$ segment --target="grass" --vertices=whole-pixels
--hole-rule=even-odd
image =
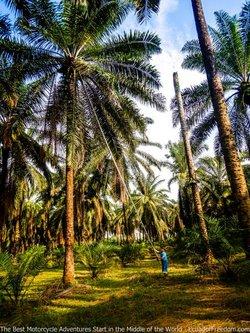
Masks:
[[[98,279],[94,280],[90,279],[87,271],[76,269],[76,285],[67,293],[55,298],[55,293],[60,289],[61,270],[48,270],[39,275],[35,280],[32,289],[29,294],[29,304],[14,314],[6,313],[4,317],[0,322],[1,325],[17,325],[43,327],[63,326],[71,327],[75,326],[82,327],[116,327],[139,326],[176,327],[186,333],[191,327],[203,327],[232,328],[243,328],[250,327],[249,288],[235,285],[225,285],[212,278],[198,278],[191,267],[181,264],[173,264],[167,277],[160,273],[159,263],[151,260],[145,260],[138,266],[133,266],[125,268],[112,267]]]

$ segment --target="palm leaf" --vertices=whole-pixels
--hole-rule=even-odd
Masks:
[[[131,0],[131,1],[135,6],[137,12],[138,18],[140,22],[143,22],[151,17],[152,13],[157,13],[159,9],[160,1],[161,0]]]

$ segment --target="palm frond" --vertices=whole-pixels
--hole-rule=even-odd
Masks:
[[[201,123],[196,126],[192,133],[192,137],[191,140],[193,145],[199,145],[207,139],[216,126],[216,120],[213,112],[210,112],[203,120]]]
[[[154,54],[161,52],[160,45],[160,40],[158,36],[150,32],[130,31],[130,33],[123,32],[125,34],[116,36],[112,36],[102,43],[93,46],[88,49],[84,52],[84,57],[93,57],[98,59],[104,58],[108,59],[109,58],[119,60],[135,60],[133,61],[142,60],[148,58]]]
[[[139,21],[142,22],[143,22],[151,17],[152,13],[157,13],[159,9],[160,1],[161,0],[131,0],[131,2],[135,5]]]
[[[248,1],[247,0],[245,4],[243,4],[242,10],[239,17],[240,30],[242,39],[246,50],[249,50],[250,36],[250,2]]]

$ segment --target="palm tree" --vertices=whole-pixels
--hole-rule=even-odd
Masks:
[[[249,76],[250,66],[248,60],[250,56],[250,49],[244,45],[248,34],[248,29],[244,28],[245,22],[248,18],[250,14],[250,2],[246,2],[239,17],[231,16],[223,11],[215,12],[217,25],[217,29],[209,27],[215,54],[216,67],[222,78],[222,82],[225,94],[227,92],[227,102],[229,110],[229,114],[238,149],[246,145],[250,154],[250,124],[247,112],[249,105]],[[211,100],[208,85],[206,81],[198,85],[184,90],[183,95],[187,110],[190,110],[190,126],[198,123],[193,132],[193,136],[196,141],[201,141],[206,139],[216,125],[215,114],[211,107]],[[182,51],[188,54],[183,61],[183,68],[194,69],[204,72],[204,66],[198,40],[192,40],[185,44]]]
[[[168,199],[167,191],[164,189],[159,188],[159,187],[163,181],[157,179],[157,177],[151,175],[145,176],[141,175],[141,176],[137,178],[137,186],[135,192],[131,196],[131,202],[128,201],[126,208],[127,219],[128,219],[130,225],[134,225],[133,229],[136,227],[138,227],[142,233],[146,235],[150,240],[154,239],[158,239],[163,240],[168,229],[168,217],[167,213]]]
[[[191,0],[192,2],[194,16],[202,55],[207,76],[208,83],[219,133],[220,140],[228,176],[233,193],[238,206],[238,212],[239,220],[244,230],[244,236],[245,250],[247,257],[250,257],[250,200],[247,186],[242,166],[239,159],[232,128],[228,113],[228,108],[224,96],[224,92],[220,77],[217,69],[214,52],[203,10],[201,0]],[[244,24],[245,29],[248,29],[248,20]],[[245,44],[248,45],[248,39]]]
[[[169,180],[168,185],[169,191],[173,183],[178,183],[178,194],[179,214],[179,218],[186,227],[190,227],[194,224],[193,217],[193,209],[191,195],[189,187],[187,162],[185,156],[185,151],[184,147],[183,142],[173,143],[170,140],[166,146],[168,150],[168,154],[166,156],[166,161],[163,163],[172,174],[172,176]]]
[[[122,94],[137,96],[143,101],[162,109],[162,98],[153,91],[160,86],[158,74],[149,63],[150,56],[160,51],[158,37],[153,34],[136,32],[114,37],[110,36],[111,31],[119,25],[125,17],[130,7],[129,5],[115,1],[92,1],[90,7],[86,1],[82,3],[68,1],[64,1],[62,6],[48,0],[47,1],[25,2],[18,8],[22,14],[19,20],[19,29],[32,50],[36,50],[48,56],[49,60],[47,68],[47,90],[53,92],[53,99],[49,100],[50,109],[60,113],[60,117],[65,121],[66,135],[66,225],[64,280],[65,285],[71,284],[74,279],[74,259],[73,254],[74,232],[74,209],[73,205],[74,187],[74,177],[75,145],[84,127],[92,126],[92,133],[99,131],[106,137],[110,147],[119,157],[119,146],[117,146],[116,133],[119,132],[128,142],[133,130],[128,121],[128,117],[136,123],[137,114],[131,114],[131,108],[124,108],[127,99]],[[13,4],[17,1],[9,1]]]
[[[232,204],[232,195],[229,182],[227,176],[224,162],[222,156],[217,156],[215,157],[208,157],[200,158],[197,164],[198,167],[197,171],[197,175],[200,183],[202,200],[204,204],[205,213],[210,216],[214,216],[218,217],[223,216],[231,216],[235,210]]]
[[[50,160],[46,152],[45,148],[40,145],[37,139],[37,120],[35,112],[44,95],[40,92],[44,89],[44,80],[41,79],[29,84],[24,83],[29,79],[37,77],[37,70],[42,64],[41,59],[36,58],[38,67],[36,68],[29,62],[30,56],[22,43],[12,39],[12,35],[13,27],[6,16],[0,18],[0,52],[1,56],[0,61],[0,144],[1,146],[0,159],[0,243],[2,248],[7,245],[3,243],[3,234],[7,224],[12,227],[10,224],[20,223],[20,217],[22,214],[22,203],[26,195],[25,192],[35,180],[37,174],[40,172],[50,181],[50,173],[46,163]]]
[[[130,229],[126,215],[125,207],[130,193],[130,184],[135,181],[137,176],[141,174],[142,170],[149,174],[153,174],[152,166],[160,168],[161,163],[148,153],[143,151],[141,147],[154,146],[159,147],[158,144],[150,142],[145,138],[140,138],[137,132],[138,137],[130,138],[135,142],[133,149],[128,145],[121,138],[120,142],[121,152],[120,156],[114,160],[112,151],[109,150],[107,146],[99,144],[99,140],[93,140],[92,144],[92,148],[85,152],[85,157],[86,163],[78,169],[75,179],[75,199],[77,219],[79,230],[78,235],[82,235],[86,230],[87,225],[93,225],[92,221],[89,223],[89,217],[94,218],[96,226],[87,229],[100,230],[100,235],[107,231],[108,226],[107,222],[111,222],[112,209],[108,212],[110,200],[122,205],[122,221],[125,232]],[[94,232],[88,231],[88,236],[92,235],[95,238],[101,237]],[[92,210],[93,214],[89,214],[89,209]]]
[[[132,150],[130,147],[124,147],[123,157],[122,155],[117,162],[115,167],[111,168],[111,177],[110,182],[111,184],[110,193],[114,199],[114,200],[118,200],[121,204],[121,212],[122,224],[124,232],[125,237],[127,242],[133,241],[133,236],[136,223],[128,216],[127,211],[127,207],[130,203],[131,183],[137,183],[137,179],[141,178],[144,171],[145,173],[151,177],[155,176],[152,167],[161,168],[162,163],[154,158],[153,156],[146,152],[141,148],[145,147],[152,146],[160,148],[159,144],[150,142],[147,138],[141,138],[137,136],[133,138],[134,142],[136,148]]]
[[[112,231],[115,219],[115,215],[120,215],[119,221],[127,237],[127,231],[131,230],[131,226],[127,224],[128,220],[124,221],[124,211],[121,209],[119,214],[115,214],[114,205],[125,207],[130,191],[130,183],[135,181],[137,175],[141,174],[141,169],[150,174],[154,174],[150,166],[160,167],[161,163],[156,160],[149,154],[140,150],[141,146],[153,145],[158,147],[158,144],[148,142],[144,137],[144,139],[134,138],[137,149],[132,151],[130,147],[121,141],[122,153],[115,165],[109,150],[105,145],[99,144],[99,140],[93,139],[91,143],[91,149],[85,150],[85,162],[83,166],[79,161],[75,172],[74,187],[75,219],[75,239],[80,244],[83,242],[89,242],[103,238],[107,232]],[[62,232],[65,218],[65,186],[63,182],[64,176],[59,177],[59,183],[55,180],[56,173],[53,177],[57,195],[54,195],[50,217],[47,221],[48,227],[51,232],[53,242],[56,243],[57,234]],[[81,152],[80,147],[77,147],[77,160],[81,161]]]
[[[49,155],[46,152],[45,148],[40,145],[36,137],[38,133],[35,128],[37,124],[37,119],[34,113],[34,110],[41,99],[40,89],[44,81],[39,81],[25,85],[22,78],[22,72],[25,68],[17,70],[17,64],[8,64],[3,61],[0,65],[1,70],[0,91],[0,145],[1,143],[0,164],[0,206],[1,246],[4,247],[3,236],[3,230],[7,223],[19,223],[22,212],[22,207],[21,203],[24,199],[26,195],[26,189],[32,184],[34,184],[37,174],[43,174],[50,184],[50,173],[47,165],[50,161]]]
[[[170,204],[169,202],[167,209],[168,209],[168,222],[170,226],[170,229],[178,233],[184,230],[185,226],[183,223],[183,220],[181,219],[180,206],[179,202],[174,200],[170,200]]]
[[[186,116],[180,89],[179,81],[178,76],[178,72],[173,74],[174,85],[177,103],[178,104],[179,114],[181,126],[181,132],[183,139],[188,169],[189,176],[189,180],[191,184],[193,201],[194,201],[194,209],[200,230],[200,233],[204,243],[206,250],[206,257],[205,259],[208,264],[210,264],[213,256],[209,242],[209,239],[206,224],[203,213],[203,209],[202,204],[199,187],[197,183],[197,179],[192,150],[189,138],[189,133],[187,125]]]

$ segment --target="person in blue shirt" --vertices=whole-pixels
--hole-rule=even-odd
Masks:
[[[160,257],[162,265],[162,272],[165,274],[169,273],[168,272],[168,257],[166,252],[165,249],[162,248],[160,251]]]

